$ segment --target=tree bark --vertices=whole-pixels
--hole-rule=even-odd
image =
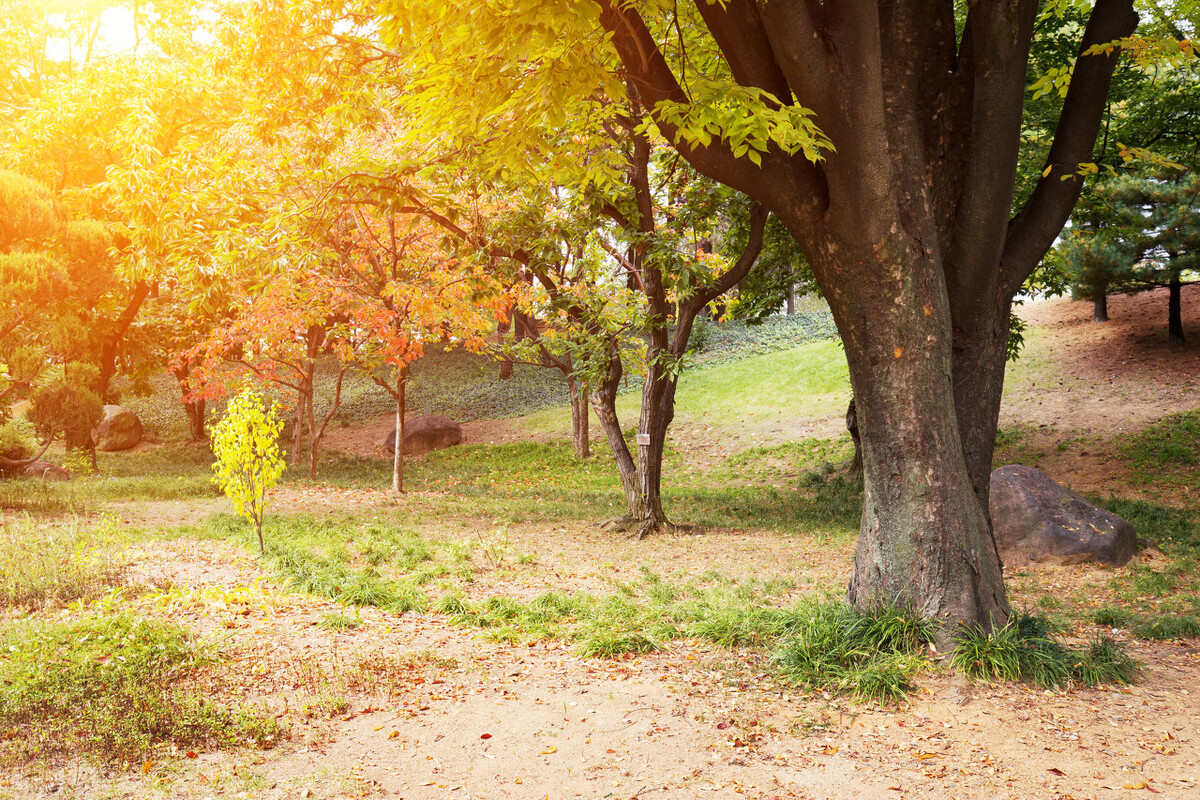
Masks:
[[[405,395],[408,372],[408,367],[404,366],[397,371],[394,397],[396,405],[396,436],[393,454],[393,481],[392,488],[395,493],[404,494],[403,472],[404,427],[405,407]]]
[[[95,391],[104,404],[116,402],[111,392],[111,382],[117,371],[117,361],[121,342],[153,288],[147,281],[138,281],[134,287],[134,291],[120,317],[114,322],[113,327],[102,343],[98,366],[99,370]]]
[[[1094,306],[1093,309],[1093,322],[1102,323],[1109,321],[1107,298],[1107,292],[1098,292],[1093,299]]]
[[[628,447],[621,429],[615,406],[616,397],[623,374],[623,366],[617,342],[613,339],[609,344],[605,376],[596,383],[591,394],[591,401],[607,440],[615,463],[625,496],[626,514],[624,521],[631,522],[640,520],[643,514],[637,465]]]
[[[572,422],[572,438],[574,450],[576,457],[582,459],[588,459],[590,455],[589,422],[589,412],[587,394],[587,384],[568,374],[567,383],[571,406]]]
[[[1168,316],[1169,320],[1168,329],[1170,344],[1186,344],[1181,312],[1181,282],[1179,272],[1174,272],[1171,277],[1169,288]]]
[[[170,368],[181,391],[183,404],[188,420],[189,433],[191,441],[202,441],[207,439],[206,430],[206,400],[194,391],[190,385],[190,379],[192,372],[191,365],[185,360],[181,360]]]

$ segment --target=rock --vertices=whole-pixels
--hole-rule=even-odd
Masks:
[[[143,435],[143,426],[136,415],[120,406],[114,405],[105,405],[103,417],[91,434],[98,450],[108,452],[128,450],[140,442]]]
[[[404,447],[403,452],[407,455],[420,455],[435,450],[443,449],[460,444],[462,440],[462,429],[458,423],[446,417],[437,415],[423,415],[405,421]],[[385,452],[394,453],[396,430],[389,432],[384,445]]]
[[[1019,465],[1005,465],[993,471],[990,480],[990,510],[999,553],[1007,568],[1034,562],[1069,564],[1092,562],[1123,565],[1135,554],[1137,541],[1136,532],[1131,524],[1116,515],[1093,505],[1080,496],[1064,488],[1037,469]]]
[[[23,467],[25,476],[40,478],[46,481],[54,481],[58,482],[71,480],[68,472],[64,469],[48,462],[42,461],[35,461]]]

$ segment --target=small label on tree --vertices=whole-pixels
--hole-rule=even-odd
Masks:
[[[650,445],[651,441],[650,434],[646,433],[638,433],[636,436],[636,441],[637,445],[641,446],[645,445],[646,446]]]

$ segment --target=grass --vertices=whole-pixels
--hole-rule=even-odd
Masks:
[[[925,644],[932,640],[927,625],[902,609],[886,605],[870,611],[856,609],[840,601],[809,601],[798,609],[787,638],[774,657],[784,676],[793,683],[828,692],[847,693],[859,698],[891,702],[902,701],[913,688],[916,675],[930,667]]]
[[[214,654],[196,644],[184,630],[170,623],[119,614],[102,617],[87,616],[67,621],[19,621],[7,623],[0,632],[0,647],[6,655],[0,662],[0,725],[5,731],[0,757],[9,764],[84,754],[97,760],[127,767],[141,764],[150,756],[172,748],[195,751],[207,748],[272,745],[283,733],[275,721],[242,706],[229,706],[211,699],[205,669],[214,665]]]
[[[61,607],[75,601],[89,601],[108,593],[112,588],[124,584],[127,562],[115,552],[120,536],[115,523],[108,518],[90,524],[78,518],[39,524],[29,517],[5,521],[0,532],[0,606],[30,610]]]
[[[1042,617],[1026,613],[1012,614],[1004,626],[987,631],[977,628],[965,631],[956,638],[956,647],[951,658],[953,667],[977,679],[1023,681],[1044,687],[1055,687],[1079,684],[1090,686],[1105,684],[1129,684],[1140,675],[1140,664],[1126,652],[1125,648],[1110,637],[1098,636],[1083,648],[1070,647],[1057,638],[1051,625]]]
[[[1193,492],[1200,488],[1200,410],[1168,416],[1131,438],[1121,449],[1121,454],[1129,463],[1134,481],[1141,484]]]

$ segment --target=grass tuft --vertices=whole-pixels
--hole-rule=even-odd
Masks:
[[[914,687],[913,677],[929,665],[924,646],[932,639],[927,624],[899,607],[884,605],[869,611],[862,611],[840,601],[810,601],[797,608],[790,633],[774,657],[785,677],[795,683],[824,691],[848,693],[857,697],[885,702],[901,702]]]
[[[1043,687],[1065,686],[1074,683],[1092,686],[1108,683],[1126,684],[1135,679],[1139,669],[1136,661],[1126,653],[1122,645],[1107,637],[1097,638],[1087,649],[1079,650],[1068,647],[1056,638],[1051,626],[1045,618],[1026,613],[1014,614],[1004,626],[987,631],[978,628],[968,629],[958,636],[951,662],[954,667],[975,678],[1003,681],[1024,681]]]

